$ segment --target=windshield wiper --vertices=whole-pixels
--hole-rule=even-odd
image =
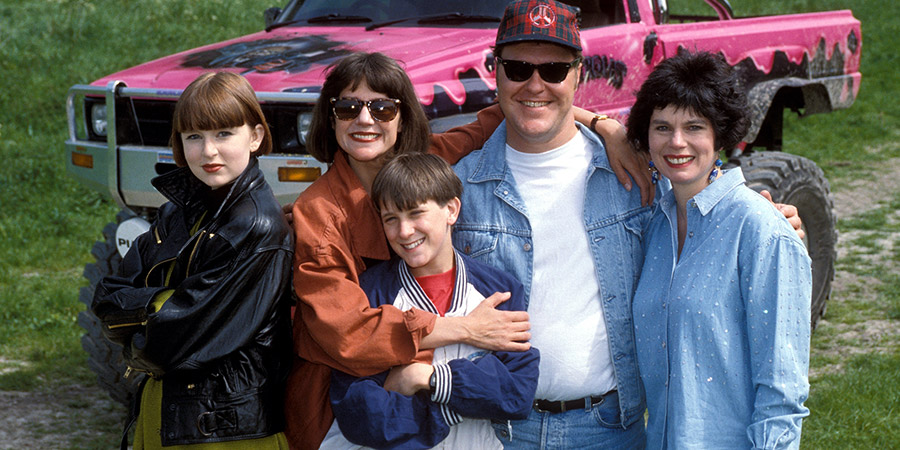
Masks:
[[[335,22],[360,23],[372,22],[371,18],[365,16],[351,15],[347,15],[332,13],[331,14],[313,17],[308,19],[302,19],[285,22],[274,24],[267,28],[266,31],[270,31],[274,29],[292,25],[302,22],[313,24],[318,23],[331,23]]]
[[[481,15],[472,15],[457,13],[444,14],[446,15],[423,18],[418,21],[419,24],[435,23],[459,21],[464,22],[495,22],[499,23],[501,19],[495,16]]]
[[[317,23],[340,22],[352,22],[357,23],[368,22],[372,22],[371,18],[365,16],[351,15],[347,15],[332,13],[327,15],[319,16],[307,19],[307,23]]]
[[[393,25],[398,23],[416,20],[418,24],[428,24],[448,22],[500,22],[500,17],[481,15],[471,15],[455,12],[437,15],[418,16],[396,19],[388,21],[372,24],[366,27],[366,31],[370,31],[382,27]]]

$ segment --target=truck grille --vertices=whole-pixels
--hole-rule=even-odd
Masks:
[[[163,147],[168,147],[172,126],[172,119],[175,103],[174,101],[119,98],[116,104],[116,139],[118,144]],[[262,108],[268,122],[273,138],[273,154],[307,154],[305,146],[300,143],[297,133],[297,115],[303,112],[311,111],[311,105],[264,103]],[[97,102],[103,102],[101,98],[86,97],[84,101],[86,117],[90,117],[91,106]],[[88,127],[89,139],[93,141],[106,141],[105,137],[97,135]]]

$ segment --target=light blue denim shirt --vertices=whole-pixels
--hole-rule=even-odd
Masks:
[[[642,417],[645,409],[644,397],[638,373],[631,313],[631,303],[643,260],[641,242],[644,228],[649,224],[651,207],[642,207],[639,190],[626,191],[618,181],[609,165],[603,143],[596,135],[579,124],[579,129],[594,153],[588,172],[584,206],[584,225],[587,231],[601,292],[602,304],[620,400],[622,424],[629,424]],[[453,232],[453,242],[458,250],[476,259],[513,274],[525,287],[526,305],[530,298],[533,271],[532,233],[527,210],[505,158],[506,126],[504,121],[481,150],[471,153],[454,167],[464,185],[461,212]]]
[[[784,217],[772,204],[746,186],[739,167],[726,172],[687,203],[687,232],[680,259],[676,257],[677,246],[676,203],[671,191],[657,204],[648,231],[644,264],[633,307],[638,358],[649,410],[648,449],[677,448],[717,449],[758,448],[799,448],[802,418],[809,414],[803,403],[808,395],[811,279],[810,262],[805,247]]]

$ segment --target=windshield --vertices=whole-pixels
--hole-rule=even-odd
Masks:
[[[444,0],[438,1],[402,0],[296,0],[287,5],[275,26],[291,24],[326,26],[346,26],[351,23],[365,26],[390,22],[390,26],[457,26],[464,22],[468,28],[496,28],[503,14],[504,9],[509,0]],[[443,20],[434,20],[436,16],[449,16]],[[496,18],[496,21],[485,20],[486,17]]]

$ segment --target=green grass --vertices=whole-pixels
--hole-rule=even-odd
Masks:
[[[5,358],[17,361],[28,361],[27,367],[0,377],[0,390],[31,390],[54,380],[68,380],[73,377],[79,382],[92,382],[93,375],[84,368],[84,356],[78,339],[73,339],[73,331],[77,331],[76,319],[83,306],[72,295],[83,282],[79,270],[31,272],[23,274],[16,283],[4,283],[4,298],[29,300],[11,309],[5,302],[0,314],[0,354]]]
[[[896,448],[900,434],[900,391],[897,387],[900,383],[900,355],[896,353],[889,355],[884,354],[859,356],[850,360],[841,374],[824,376],[817,380],[814,393],[806,403],[814,415],[803,422],[803,447],[813,449],[881,449]]]
[[[85,366],[76,316],[84,307],[77,301],[83,266],[91,261],[90,248],[118,208],[100,195],[81,186],[66,174],[63,154],[66,125],[64,102],[68,88],[161,56],[261,29],[263,8],[285,1],[219,0],[0,0],[0,231],[0,358],[0,390],[44,391],[91,382],[93,376]],[[871,197],[881,205],[871,212],[839,222],[840,233],[858,232],[854,250],[837,264],[860,279],[833,295],[827,319],[834,326],[818,328],[813,337],[813,368],[840,365],[844,370],[813,378],[809,406],[813,413],[804,423],[804,448],[886,448],[900,441],[898,398],[900,365],[898,343],[876,341],[887,353],[850,358],[839,351],[843,346],[860,346],[837,328],[859,326],[868,319],[900,321],[900,278],[896,274],[900,256],[900,242],[895,242],[887,265],[870,261],[867,255],[879,251],[872,239],[887,239],[897,228],[898,198],[881,199],[875,186]],[[836,191],[846,187],[848,180],[868,176],[886,159],[900,157],[900,73],[896,69],[900,61],[893,43],[900,30],[893,0],[731,0],[737,16],[852,8],[863,27],[862,87],[856,102],[849,110],[800,118],[788,114],[785,124],[784,150],[811,158],[823,168]],[[80,448],[110,447],[117,439],[119,424],[107,414],[73,425],[53,423],[53,428],[71,426],[70,432],[85,428],[101,431],[101,436],[79,436],[71,444]],[[674,11],[676,3],[691,4],[701,0],[670,0]],[[871,293],[876,301],[862,301]],[[69,404],[76,411],[85,405]]]

